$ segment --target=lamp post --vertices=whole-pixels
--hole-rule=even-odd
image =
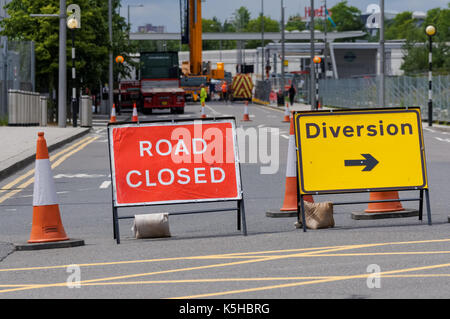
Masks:
[[[130,7],[141,7],[145,6],[143,4],[135,5],[129,5],[131,4],[127,5],[127,19],[128,27],[130,31],[129,32],[131,31],[130,13]]]
[[[315,67],[315,100],[314,109],[317,110],[318,110],[319,98],[319,76],[320,64],[322,60],[319,56],[315,56],[313,59],[313,60]]]
[[[426,27],[425,32],[427,34],[429,41],[429,66],[428,79],[429,83],[428,100],[428,126],[432,127],[433,116],[432,95],[432,37],[436,34],[436,30],[435,26],[431,25],[430,25]]]
[[[73,83],[71,104],[72,108],[72,126],[77,128],[77,120],[78,110],[76,82],[75,56],[75,35],[74,30],[80,28],[81,23],[80,22],[80,9],[78,5],[70,4],[67,9],[71,14],[67,20],[67,27],[71,30],[72,50],[72,79]]]

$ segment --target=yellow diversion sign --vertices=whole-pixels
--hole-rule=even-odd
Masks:
[[[309,194],[412,189],[427,189],[427,184],[425,154],[421,121],[420,107],[403,108],[302,112],[294,112],[294,122],[297,150],[297,159],[300,194]]]

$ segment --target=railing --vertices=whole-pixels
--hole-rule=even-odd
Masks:
[[[13,126],[47,126],[47,98],[38,93],[16,90],[8,90],[8,125]]]
[[[369,108],[380,107],[378,92],[379,84],[379,78],[375,77],[367,78],[331,79],[319,80],[319,95],[322,100],[322,104],[327,106],[357,108]],[[420,106],[422,109],[422,116],[425,120],[428,115],[428,77],[422,77],[397,76],[397,77],[385,77],[385,106],[392,107]],[[433,77],[433,120],[445,123],[450,123],[450,75],[439,75]]]

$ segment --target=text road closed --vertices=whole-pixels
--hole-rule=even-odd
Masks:
[[[113,176],[116,205],[125,205],[204,201],[223,199],[241,199],[239,175],[239,167],[236,152],[234,122],[223,120],[211,123],[207,121],[199,122],[157,123],[142,124],[138,126],[126,125],[113,128],[111,132],[110,140],[113,159]]]

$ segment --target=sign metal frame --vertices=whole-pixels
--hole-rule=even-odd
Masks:
[[[157,120],[133,122],[128,121],[120,122],[108,123],[107,128],[109,157],[111,177],[112,199],[113,232],[114,238],[119,245],[120,243],[119,220],[124,219],[131,219],[135,216],[119,216],[118,209],[131,207],[173,205],[186,204],[196,204],[218,202],[237,202],[235,207],[199,210],[172,212],[168,215],[179,215],[231,211],[237,211],[237,230],[242,231],[243,235],[247,237],[247,231],[245,214],[244,195],[241,170],[238,149],[236,130],[236,122],[235,117],[216,117],[214,118],[191,118],[181,119],[177,118]],[[151,202],[144,202],[128,204],[117,204],[117,194],[115,177],[114,154],[112,139],[112,132],[113,128],[122,127],[139,127],[158,126],[162,124],[178,125],[197,124],[201,125],[205,123],[209,124],[214,123],[231,123],[233,134],[234,155],[236,176],[237,196],[230,198],[217,198],[205,199],[183,200],[178,200]]]
[[[365,193],[374,191],[378,192],[397,191],[406,191],[417,190],[421,193],[418,198],[412,198],[385,200],[365,201],[334,202],[333,205],[344,205],[368,203],[385,202],[412,201],[419,201],[419,220],[422,220],[424,195],[426,200],[427,210],[428,225],[431,225],[431,213],[428,184],[425,150],[420,112],[420,107],[410,107],[400,108],[396,107],[394,108],[360,109],[325,110],[315,111],[296,111],[293,113],[294,121],[294,127],[296,143],[297,168],[297,192],[299,200],[297,207],[297,214],[298,222],[302,222],[303,230],[306,233],[306,224],[305,219],[303,197],[307,195],[346,194],[344,193]],[[360,114],[395,113],[401,112],[416,112],[418,117],[418,136],[419,140],[423,183],[422,185],[417,185],[398,187],[383,187],[359,188],[316,190],[308,191],[303,188],[304,182],[304,177],[302,169],[301,140],[299,132],[300,129],[299,120],[301,116],[320,116]],[[352,160],[348,163],[353,164]]]

